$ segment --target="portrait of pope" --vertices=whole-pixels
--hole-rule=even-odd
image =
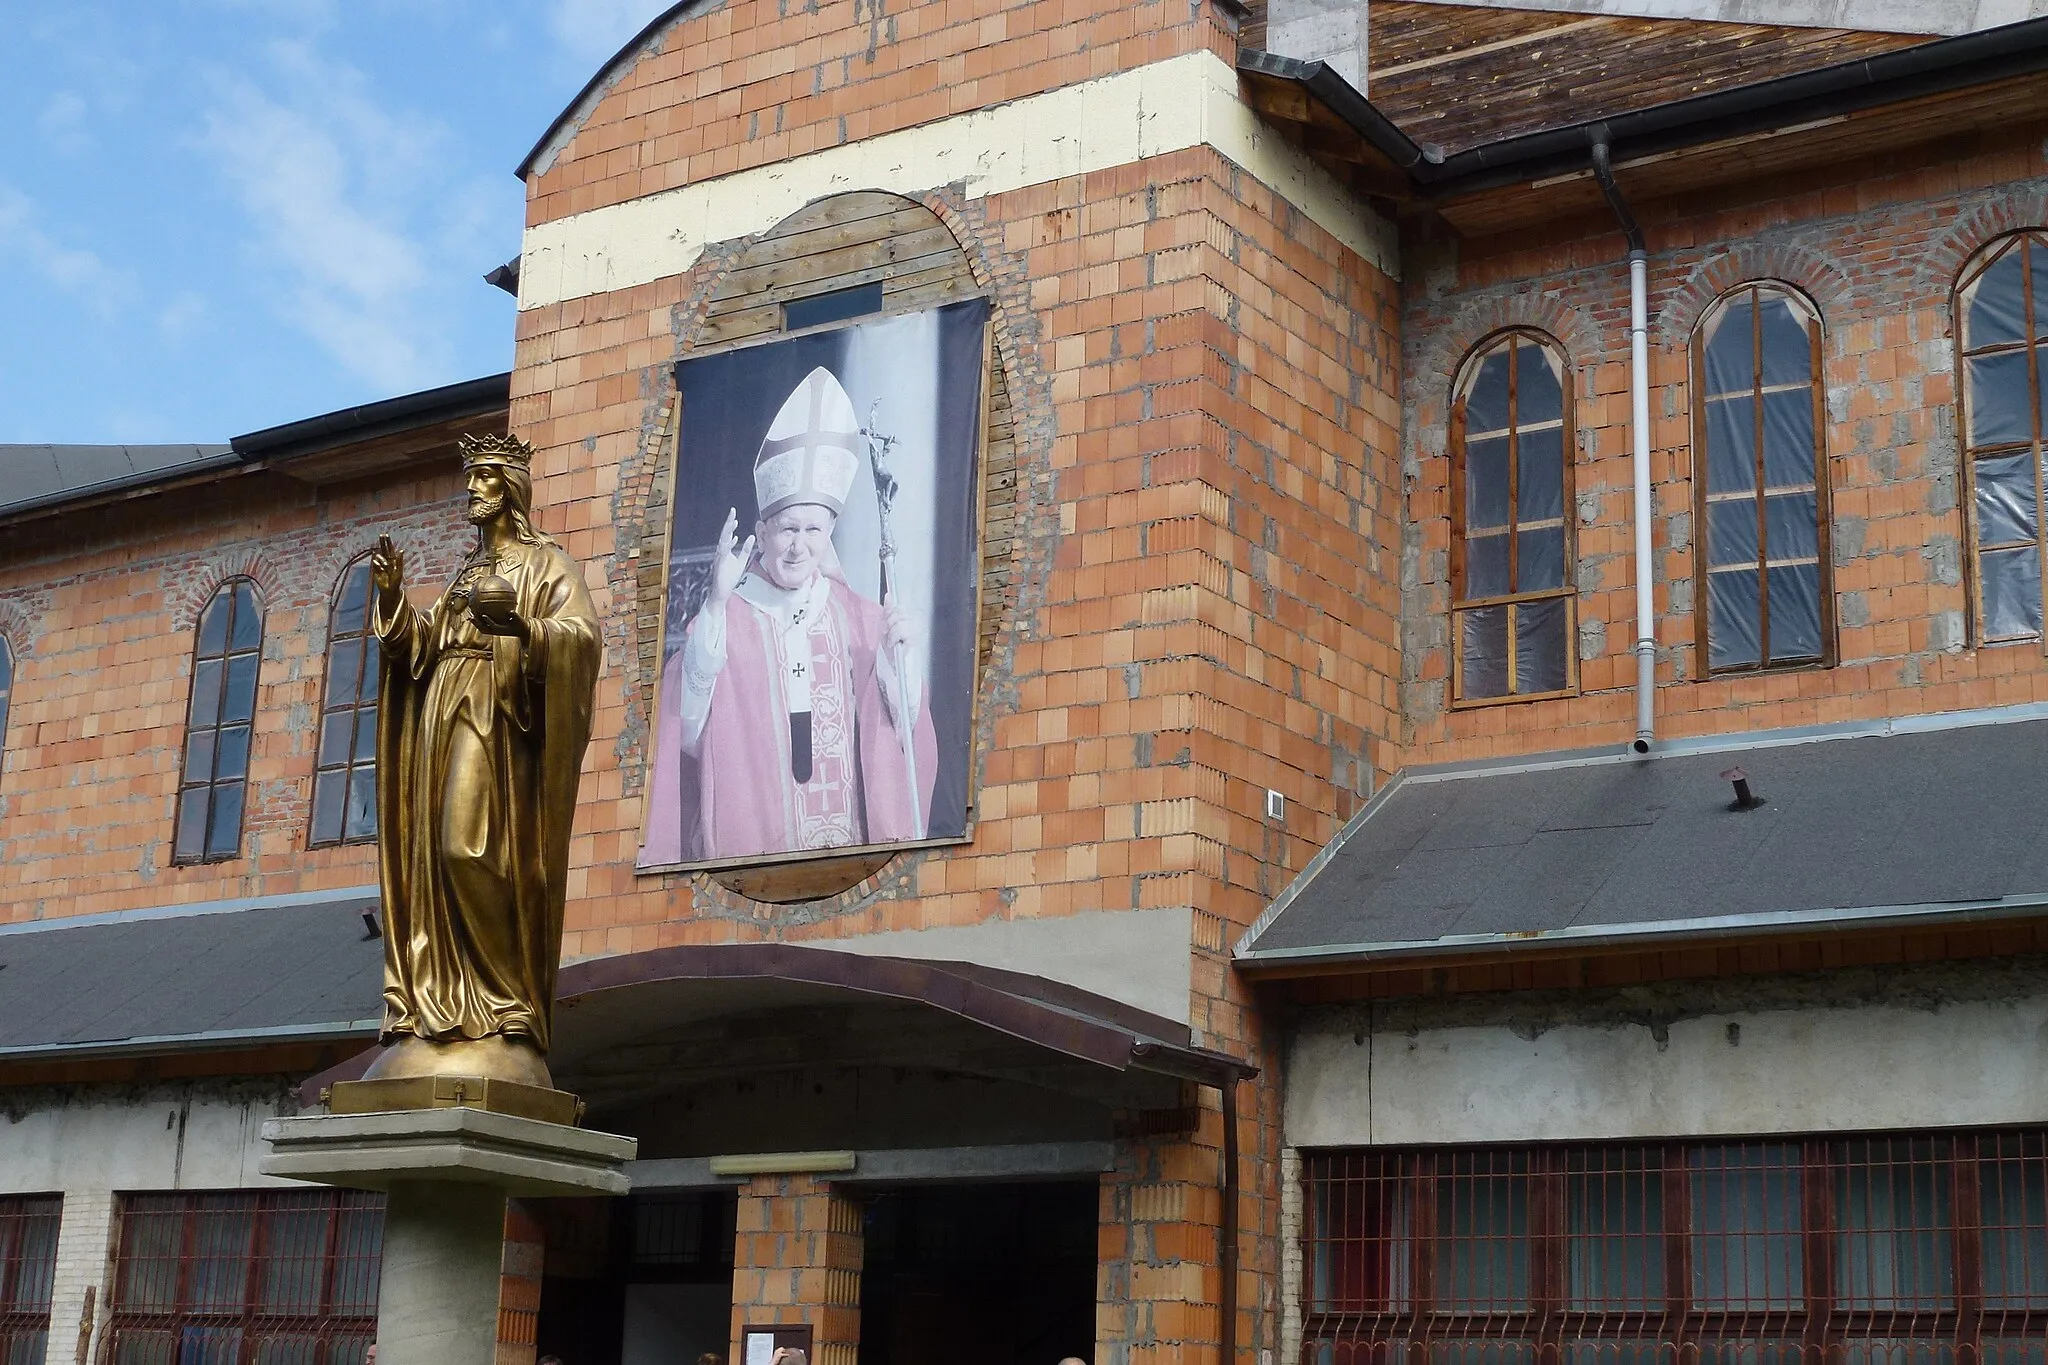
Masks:
[[[916,621],[892,598],[878,602],[852,586],[834,541],[857,481],[870,478],[859,420],[842,386],[829,369],[816,367],[787,395],[754,454],[749,529],[742,535],[742,508],[728,508],[702,574],[703,596],[663,667],[642,864],[705,861],[920,840],[928,833],[939,760]]]

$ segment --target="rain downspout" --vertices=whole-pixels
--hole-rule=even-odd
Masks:
[[[1592,170],[1628,241],[1630,281],[1630,372],[1636,637],[1636,732],[1632,747],[1636,753],[1648,753],[1655,736],[1655,636],[1647,335],[1647,255],[1644,236],[1614,180],[1605,126],[1599,130],[1591,149]]]

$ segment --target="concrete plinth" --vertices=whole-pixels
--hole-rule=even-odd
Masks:
[[[496,1357],[506,1194],[481,1182],[394,1182],[387,1191],[378,1310],[378,1365],[492,1365]]]
[[[625,1165],[637,1152],[637,1140],[463,1106],[385,1113],[306,1116],[266,1121],[262,1135],[268,1150],[259,1163],[262,1173],[350,1188],[387,1192],[378,1319],[379,1365],[491,1365],[496,1355],[506,1195],[541,1196],[627,1193]]]

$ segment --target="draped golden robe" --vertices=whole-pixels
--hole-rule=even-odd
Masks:
[[[377,747],[380,876],[386,920],[383,1041],[407,1034],[438,1042],[505,1036],[526,1038],[546,1052],[562,932],[570,833],[582,758],[590,730],[600,644],[594,608],[575,561],[551,544],[513,544],[490,569],[513,584],[532,639],[483,634],[469,620],[465,597],[450,591],[423,612],[404,601],[389,617],[374,607],[374,628],[383,644]]]

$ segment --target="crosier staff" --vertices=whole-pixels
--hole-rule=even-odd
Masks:
[[[890,513],[899,485],[888,467],[888,457],[898,438],[882,434],[878,430],[879,399],[871,404],[869,419],[861,432],[867,451],[877,495],[879,536],[880,593],[884,607],[892,604],[891,572],[897,551],[890,528]],[[896,728],[909,779],[908,791],[913,829],[921,835],[925,829],[921,806],[913,732],[909,715],[898,715]],[[907,642],[890,651],[890,664],[896,683],[896,696],[903,711],[911,709],[906,654]]]

